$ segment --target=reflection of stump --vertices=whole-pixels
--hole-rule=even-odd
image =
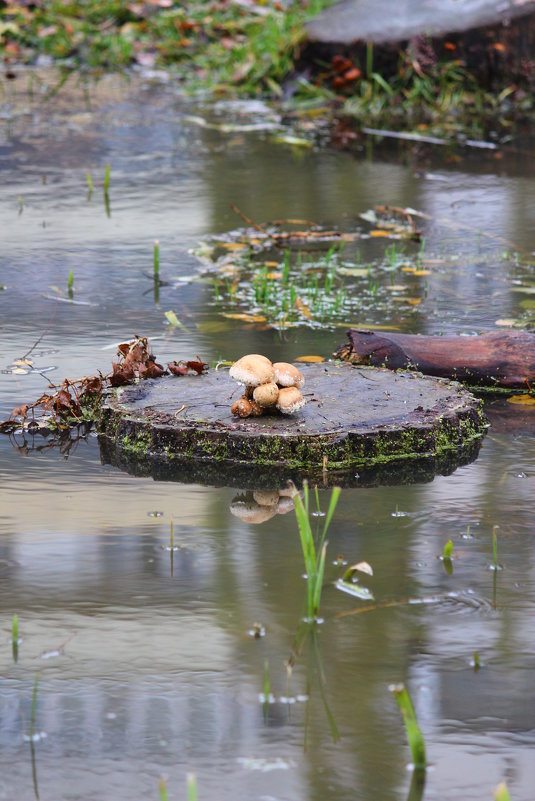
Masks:
[[[485,426],[479,402],[455,383],[412,374],[329,363],[304,366],[306,407],[292,417],[274,415],[238,420],[230,415],[229,400],[240,393],[229,380],[227,373],[211,371],[207,375],[160,379],[122,388],[110,396],[102,410],[99,429],[110,441],[104,446],[109,460],[128,468],[128,461],[134,462],[133,471],[147,472],[148,464],[157,462],[163,478],[165,462],[173,473],[173,465],[182,465],[186,475],[195,473],[202,480],[202,464],[206,467],[210,482],[219,470],[233,485],[232,476],[239,474],[243,486],[243,474],[256,467],[257,473],[274,473],[282,480],[291,470],[293,475],[321,475],[324,471],[362,469],[403,461],[453,455],[454,462],[466,460],[466,449],[482,436]]]

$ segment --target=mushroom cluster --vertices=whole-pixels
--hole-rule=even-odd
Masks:
[[[267,357],[257,354],[251,354],[242,357],[234,363],[229,372],[231,378],[245,387],[244,394],[231,405],[231,413],[242,418],[253,416],[260,416],[265,413],[277,410],[283,414],[292,414],[302,408],[306,402],[300,390],[304,384],[304,378],[301,372],[293,365],[283,362],[272,363]]]

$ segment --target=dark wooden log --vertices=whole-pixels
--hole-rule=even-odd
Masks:
[[[334,355],[350,363],[386,367],[392,370],[405,369],[414,369],[428,375],[451,378],[470,385],[489,388],[526,389],[535,381],[535,334],[523,331],[496,331],[477,336],[430,336],[394,333],[381,333],[351,328],[347,335],[350,343],[342,346]]]

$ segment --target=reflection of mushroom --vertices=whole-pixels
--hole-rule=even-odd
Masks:
[[[279,494],[277,490],[258,490],[253,492],[253,497],[256,502],[257,503],[262,506],[275,506],[279,499]]]
[[[291,511],[295,509],[293,497],[283,496],[281,495],[278,501],[276,506],[276,510],[277,514],[286,514]]]
[[[235,499],[230,506],[230,512],[244,522],[252,524],[258,524],[266,521],[273,517],[276,513],[276,506],[262,506],[258,504],[253,500],[245,499]]]
[[[232,502],[230,508],[231,513],[246,523],[256,524],[262,523],[270,519],[276,514],[286,514],[295,509],[293,495],[301,495],[294,486],[290,489],[270,490],[257,490],[253,492],[248,492],[244,495],[238,495]],[[287,493],[292,492],[292,497]]]
[[[281,387],[290,387],[294,386],[300,389],[303,387],[305,382],[303,374],[293,365],[285,362],[278,362],[273,364],[273,366],[275,373],[275,382]]]
[[[303,396],[298,388],[293,386],[285,387],[280,390],[276,406],[279,411],[284,414],[292,414],[302,408],[306,402]]]

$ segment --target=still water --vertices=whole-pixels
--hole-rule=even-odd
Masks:
[[[410,752],[389,683],[407,682],[429,749],[425,801],[492,799],[495,786],[505,780],[515,801],[535,798],[535,705],[535,573],[533,521],[535,490],[534,413],[498,400],[487,403],[492,424],[476,462],[426,483],[344,489],[329,532],[328,565],[322,604],[323,623],[297,654],[293,649],[306,600],[302,558],[293,511],[251,525],[232,514],[238,490],[133,477],[102,462],[97,438],[91,435],[66,453],[22,436],[0,438],[0,799],[158,799],[158,781],[165,779],[170,799],[186,798],[186,773],[197,774],[199,799],[404,801],[410,793]],[[493,330],[497,322],[529,326],[535,305],[533,212],[535,208],[533,145],[519,139],[495,150],[456,152],[409,147],[385,149],[369,141],[347,153],[280,142],[279,120],[263,106],[186,104],[170,81],[114,78],[86,88],[69,83],[47,100],[51,79],[20,77],[2,86],[0,144],[0,305],[2,340],[0,416],[45,392],[48,381],[108,370],[115,345],[136,333],[149,336],[160,361],[200,356],[208,362],[260,351],[279,361],[313,353],[329,358],[349,323],[431,333]],[[370,235],[370,224],[358,216],[381,204],[417,209],[425,243],[398,242],[402,255],[384,254],[394,241],[366,235],[340,255],[351,305],[342,319],[320,329],[307,317],[290,328],[223,315],[251,313],[244,301],[214,294],[214,270],[192,253],[200,244],[243,225],[229,207],[232,202],[256,222],[293,217]],[[332,584],[348,565],[365,560],[375,573],[359,580],[376,598],[370,605],[337,591]],[[151,278],[153,241],[160,240],[162,286],[156,293]],[[13,371],[13,361],[27,353],[40,336],[31,373]],[[453,541],[453,573],[449,575],[439,557],[448,538]],[[102,197],[105,164],[110,163],[110,217]],[[10,623],[19,617],[18,662],[13,661]],[[498,571],[492,571],[492,527],[498,526]],[[273,703],[260,703],[267,671]],[[172,309],[184,326],[171,328],[164,315]],[[74,280],[73,303],[66,292],[70,269]],[[319,489],[320,506],[326,510],[330,493]],[[32,695],[38,678],[32,745]],[[95,185],[89,200],[86,173]],[[417,258],[419,270],[402,271]]]

